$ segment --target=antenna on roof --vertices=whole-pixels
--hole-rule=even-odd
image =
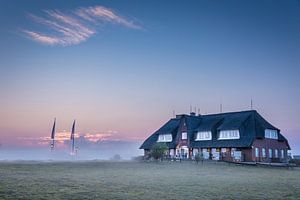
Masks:
[[[173,110],[173,119],[175,116],[175,110]]]
[[[194,111],[196,115],[196,111],[197,109],[195,105],[194,110]]]
[[[192,105],[190,105],[190,114],[192,111]]]
[[[198,108],[198,115],[200,115],[200,108]]]
[[[223,110],[222,106],[222,102],[220,105],[220,113],[222,113],[222,108]]]
[[[253,110],[253,101],[251,97],[251,110]]]

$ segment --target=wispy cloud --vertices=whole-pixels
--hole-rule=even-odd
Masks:
[[[48,36],[40,34],[40,33],[35,32],[26,30],[22,30],[25,34],[33,40],[44,44],[53,45],[58,44],[60,43],[60,39],[52,36]]]
[[[35,23],[38,24],[43,25],[42,29],[38,31],[27,29],[22,29],[22,32],[29,38],[37,42],[48,45],[59,45],[66,46],[78,44],[85,41],[97,33],[99,28],[99,25],[105,23],[110,23],[119,25],[128,28],[140,30],[143,28],[141,26],[121,16],[115,12],[110,9],[106,8],[102,6],[94,6],[92,7],[82,7],[72,11],[68,12],[64,12],[57,10],[45,10],[42,17],[31,14],[28,14],[29,18]]]
[[[113,11],[107,8],[100,6],[93,6],[95,7],[81,8],[76,11],[76,13],[77,15],[88,21],[96,23],[97,22],[101,21],[105,21],[114,23],[119,24],[126,27],[136,29],[142,29],[142,27],[136,24],[132,21],[130,21],[120,16]]]

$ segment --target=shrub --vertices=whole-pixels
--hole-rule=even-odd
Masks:
[[[152,157],[156,160],[161,159],[165,153],[168,149],[167,145],[164,143],[157,143],[154,145],[153,146],[150,153],[151,157]]]
[[[201,153],[197,153],[195,156],[195,160],[197,163],[198,165],[199,161],[201,161],[203,165],[203,159],[204,161],[203,154]]]

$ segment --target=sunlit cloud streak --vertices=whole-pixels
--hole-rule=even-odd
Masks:
[[[44,44],[53,45],[61,43],[60,39],[52,36],[49,36],[43,35],[39,33],[31,31],[26,30],[22,30],[27,36],[33,40]]]
[[[28,17],[35,23],[43,26],[41,30],[37,31],[26,29],[22,29],[22,33],[27,37],[33,40],[42,44],[49,45],[59,45],[64,46],[75,45],[85,41],[97,33],[100,25],[104,24],[104,22],[108,23],[115,24],[128,28],[141,30],[143,28],[132,21],[131,21],[121,16],[115,12],[109,9],[102,6],[95,6],[91,7],[82,7],[67,13],[56,10],[44,10],[44,16],[42,17],[29,13]]]
[[[105,21],[113,23],[119,24],[128,28],[138,29],[142,29],[142,27],[136,24],[132,21],[128,21],[128,20],[118,15],[113,11],[107,8],[100,6],[93,6],[95,7],[81,8],[76,11],[76,13],[77,15],[88,21],[90,21],[96,23],[100,21]]]
[[[113,138],[111,133],[75,133],[75,138],[76,140],[80,139],[81,141],[83,138],[86,142],[95,143],[99,142],[100,141],[110,140]],[[39,137],[18,137],[17,139],[22,142],[23,145],[28,146],[46,146],[50,144],[51,140],[50,136],[43,136]],[[63,131],[61,132],[57,132],[55,135],[55,140],[56,146],[63,147],[70,141],[70,138],[71,132],[67,131]]]

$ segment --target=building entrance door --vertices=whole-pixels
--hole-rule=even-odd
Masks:
[[[189,158],[189,150],[187,146],[182,146],[178,148],[177,151],[179,155],[177,155],[181,158]]]

